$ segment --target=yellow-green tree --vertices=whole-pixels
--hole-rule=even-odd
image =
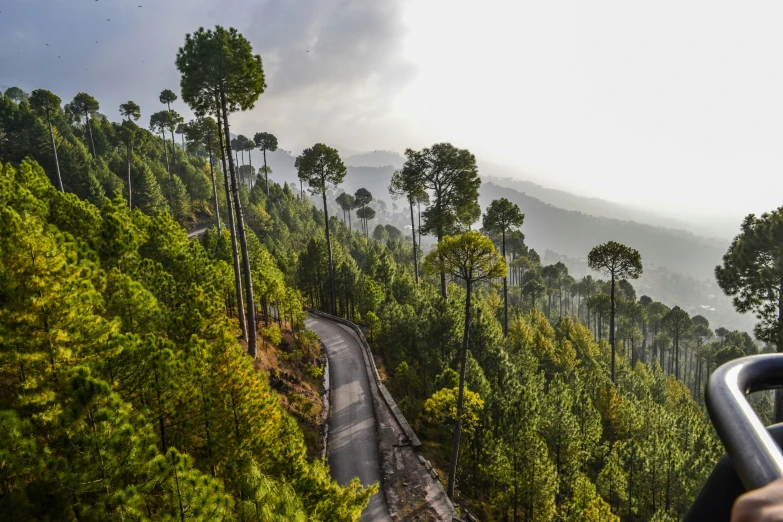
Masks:
[[[427,257],[424,264],[425,272],[432,274],[448,273],[462,280],[466,286],[464,329],[460,362],[460,378],[457,405],[457,417],[454,423],[454,436],[447,493],[451,499],[454,495],[464,402],[465,373],[471,318],[471,299],[473,290],[477,284],[489,281],[506,273],[506,264],[504,259],[500,256],[491,240],[477,232],[467,232],[459,235],[444,237]]]

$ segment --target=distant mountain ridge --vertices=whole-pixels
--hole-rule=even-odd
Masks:
[[[701,280],[714,280],[713,271],[730,243],[730,239],[712,239],[694,234],[674,225],[682,224],[676,220],[661,219],[660,226],[642,222],[633,209],[598,199],[579,196],[555,189],[550,189],[529,181],[506,178],[498,179],[489,174],[490,166],[482,171],[483,184],[480,189],[480,203],[483,209],[494,199],[504,197],[518,204],[527,217],[523,229],[530,245],[542,252],[548,249],[573,258],[585,257],[593,246],[609,240],[616,240],[638,249],[646,262],[666,267],[673,271]],[[378,199],[384,200],[391,208],[388,186],[396,165],[401,165],[403,157],[388,151],[373,151],[347,157],[348,171],[340,189],[352,193],[362,187],[366,188]],[[278,182],[299,185],[292,155],[285,151],[267,153],[267,160],[272,169],[271,178]],[[369,162],[373,165],[358,165]],[[552,202],[559,201],[562,206]]]
[[[617,241],[636,249],[641,253],[644,262],[666,267],[673,271],[701,280],[713,280],[714,267],[720,262],[730,242],[703,238],[682,230],[669,229],[635,222],[595,216],[556,207],[524,193],[487,181],[481,185],[479,202],[484,209],[492,200],[504,197],[519,205],[526,216],[523,230],[528,244],[540,251],[548,249],[570,257],[585,258],[592,247],[610,240]]]
[[[581,196],[562,190],[546,187],[529,180],[507,177],[498,177],[484,173],[482,179],[517,190],[557,207],[567,210],[581,212],[595,216],[630,221],[677,230],[684,230],[708,238],[714,238],[720,241],[731,238],[733,233],[727,232],[724,225],[709,227],[674,218],[657,214],[633,207],[593,197]],[[739,233],[739,220],[735,224]]]
[[[492,181],[499,185],[508,187],[527,194],[551,205],[570,211],[576,211],[595,216],[635,222],[677,230],[684,230],[706,238],[714,238],[720,241],[731,239],[739,230],[740,218],[728,216],[718,222],[714,220],[709,223],[696,223],[681,219],[664,215],[628,204],[617,203],[599,198],[579,195],[565,190],[548,187],[535,180],[529,173],[515,168],[499,165],[479,159],[479,171],[483,181]],[[406,159],[395,151],[377,150],[372,152],[352,153],[344,161],[347,166],[380,168],[390,166],[392,171],[401,167]]]
[[[393,151],[377,150],[376,151],[357,154],[348,157],[343,161],[347,166],[362,167],[385,167],[390,166],[395,169],[401,168],[405,161],[404,157]]]

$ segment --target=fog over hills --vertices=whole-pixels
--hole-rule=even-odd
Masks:
[[[592,247],[613,239],[639,250],[646,268],[643,277],[633,283],[640,295],[645,294],[667,303],[680,305],[692,314],[701,314],[713,321],[728,327],[750,330],[754,321],[751,316],[741,316],[733,310],[730,299],[722,294],[714,280],[714,271],[730,243],[730,234],[708,236],[711,230],[702,230],[702,235],[693,232],[700,227],[682,221],[596,198],[585,197],[557,189],[548,188],[529,180],[494,176],[494,165],[484,165],[479,169],[482,180],[479,201],[483,209],[494,199],[504,197],[519,205],[526,216],[523,228],[527,244],[538,251],[548,264],[562,258],[575,277],[592,273],[586,266],[586,255]],[[393,152],[379,150],[365,153],[356,152],[345,158],[347,174],[338,191],[354,192],[361,187],[367,188],[376,199],[383,200],[391,213],[393,201],[390,197],[387,188],[394,170],[402,165],[404,158]],[[275,180],[299,186],[292,153],[280,150],[266,155]],[[379,216],[378,222],[391,222],[400,227],[408,223],[403,203],[397,200],[398,216]],[[739,231],[740,218],[732,225]],[[502,166],[497,172],[508,174]]]
[[[523,230],[528,244],[537,249],[550,249],[563,255],[577,258],[586,257],[590,249],[596,245],[611,240],[617,241],[640,251],[645,264],[665,266],[679,273],[699,279],[711,279],[714,268],[720,261],[730,242],[702,238],[685,231],[652,226],[635,222],[595,216],[580,212],[561,209],[528,195],[490,181],[482,183],[479,201],[483,209],[493,200],[504,197],[519,205],[526,216]]]
[[[530,245],[542,251],[549,249],[564,255],[576,258],[585,257],[590,248],[602,242],[616,240],[638,249],[648,264],[664,266],[681,274],[701,280],[712,280],[714,267],[719,263],[730,242],[730,234],[717,238],[696,234],[677,219],[658,216],[626,206],[594,198],[584,197],[556,189],[547,188],[527,180],[493,177],[491,164],[480,170],[483,182],[480,191],[480,203],[483,209],[494,199],[505,197],[518,204],[526,216],[524,232]],[[378,199],[383,200],[390,208],[392,203],[387,188],[394,170],[403,164],[403,156],[385,150],[354,154],[346,158],[347,174],[339,189],[352,193],[362,187],[366,188]],[[285,150],[267,154],[267,160],[272,169],[272,178],[278,181],[299,185],[294,165],[294,156]],[[734,226],[739,230],[739,220]]]
[[[395,169],[400,168],[404,164],[405,158],[393,151],[377,150],[372,152],[358,153],[347,157],[344,161],[347,166],[368,167],[391,167]]]
[[[554,206],[569,211],[575,211],[594,216],[634,222],[676,230],[683,230],[705,238],[717,238],[721,244],[733,238],[739,231],[739,226],[745,214],[741,212],[731,211],[722,216],[714,217],[685,218],[665,214],[637,206],[630,202],[625,204],[594,197],[579,195],[562,188],[553,188],[556,183],[541,176],[537,176],[520,169],[496,164],[478,159],[480,176],[484,182],[491,181],[501,186],[511,188]],[[349,167],[372,167],[378,171],[367,170],[363,171],[368,177],[364,186],[383,200],[388,179],[396,168],[400,168],[405,161],[404,156],[394,151],[380,150],[369,152],[359,152],[345,149],[343,152],[345,164]],[[630,179],[628,183],[639,183],[639,190],[644,190],[645,181]],[[349,184],[353,187],[353,180],[348,180]],[[353,177],[349,168],[349,178]]]

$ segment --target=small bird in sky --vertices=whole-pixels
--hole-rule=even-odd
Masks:
[[[49,46],[48,42],[46,45],[47,46]]]
[[[57,57],[61,59],[61,56],[57,55],[59,56]]]
[[[108,17],[107,20],[107,21],[111,21]]]

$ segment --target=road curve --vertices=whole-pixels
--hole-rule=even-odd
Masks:
[[[372,395],[361,347],[355,338],[346,329],[335,323],[310,315],[305,323],[307,328],[317,333],[326,348],[329,365],[331,386],[331,413],[329,419],[328,442],[328,457],[332,478],[343,486],[355,477],[359,477],[361,484],[366,486],[381,481],[380,457]],[[362,513],[361,520],[365,522],[378,521],[388,522],[392,521],[382,486]]]
[[[188,239],[190,239],[201,235],[210,227],[204,227],[190,232],[188,232]]]

